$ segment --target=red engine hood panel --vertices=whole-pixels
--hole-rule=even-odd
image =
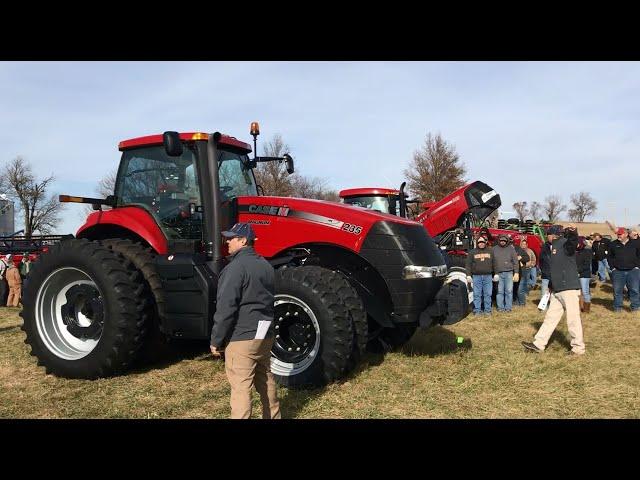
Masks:
[[[333,202],[298,198],[256,196],[256,197],[238,197],[239,221],[251,223],[257,236],[256,249],[263,256],[270,257],[289,247],[307,243],[321,243],[338,245],[358,253],[364,239],[373,224],[379,221],[386,221],[416,225],[417,222],[359,207],[350,206]]]

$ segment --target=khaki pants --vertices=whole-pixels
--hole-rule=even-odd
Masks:
[[[539,330],[536,334],[534,340],[534,345],[542,350],[544,350],[550,338],[562,317],[564,310],[566,310],[568,330],[571,338],[571,346],[574,353],[581,354],[585,353],[585,346],[583,338],[583,331],[580,317],[579,298],[579,290],[569,290],[556,293],[552,293],[549,306],[543,323]]]
[[[21,298],[21,286],[17,286],[15,287],[10,287],[7,302],[7,306],[17,307]]]
[[[238,419],[250,418],[252,409],[251,402],[251,392],[254,385],[260,396],[263,408],[263,419],[280,419],[281,415],[275,380],[270,370],[270,352],[274,341],[273,337],[260,340],[231,341],[225,349],[225,371],[231,387],[231,418]]]

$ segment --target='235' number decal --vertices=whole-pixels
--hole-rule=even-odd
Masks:
[[[344,223],[342,227],[342,230],[358,235],[362,232],[362,228],[363,227],[348,223]]]

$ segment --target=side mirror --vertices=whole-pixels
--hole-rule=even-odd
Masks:
[[[179,137],[179,133],[174,131],[166,131],[163,135],[163,144],[167,155],[173,157],[182,155],[183,151],[183,147]]]
[[[289,175],[290,174],[294,173],[294,163],[293,159],[290,155],[285,153],[283,156],[285,160],[286,169]]]

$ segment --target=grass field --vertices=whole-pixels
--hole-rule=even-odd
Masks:
[[[368,354],[359,368],[343,381],[321,389],[301,391],[279,389],[284,418],[640,418],[640,315],[628,311],[628,301],[622,314],[611,312],[611,286],[596,287],[590,315],[582,315],[588,354],[581,357],[568,357],[569,339],[564,318],[544,354],[526,354],[520,344],[522,340],[530,341],[544,316],[535,307],[540,290],[531,291],[527,305],[509,313],[478,317],[472,316],[453,326],[418,332],[401,350],[383,355]],[[25,344],[17,308],[0,308],[0,418],[227,418],[229,390],[222,362],[211,359],[206,344],[192,345],[151,365],[141,366],[126,376],[90,381],[61,379],[44,373]],[[258,417],[260,410],[256,394],[254,398],[254,417]],[[455,340],[459,335],[466,339],[460,347]]]

